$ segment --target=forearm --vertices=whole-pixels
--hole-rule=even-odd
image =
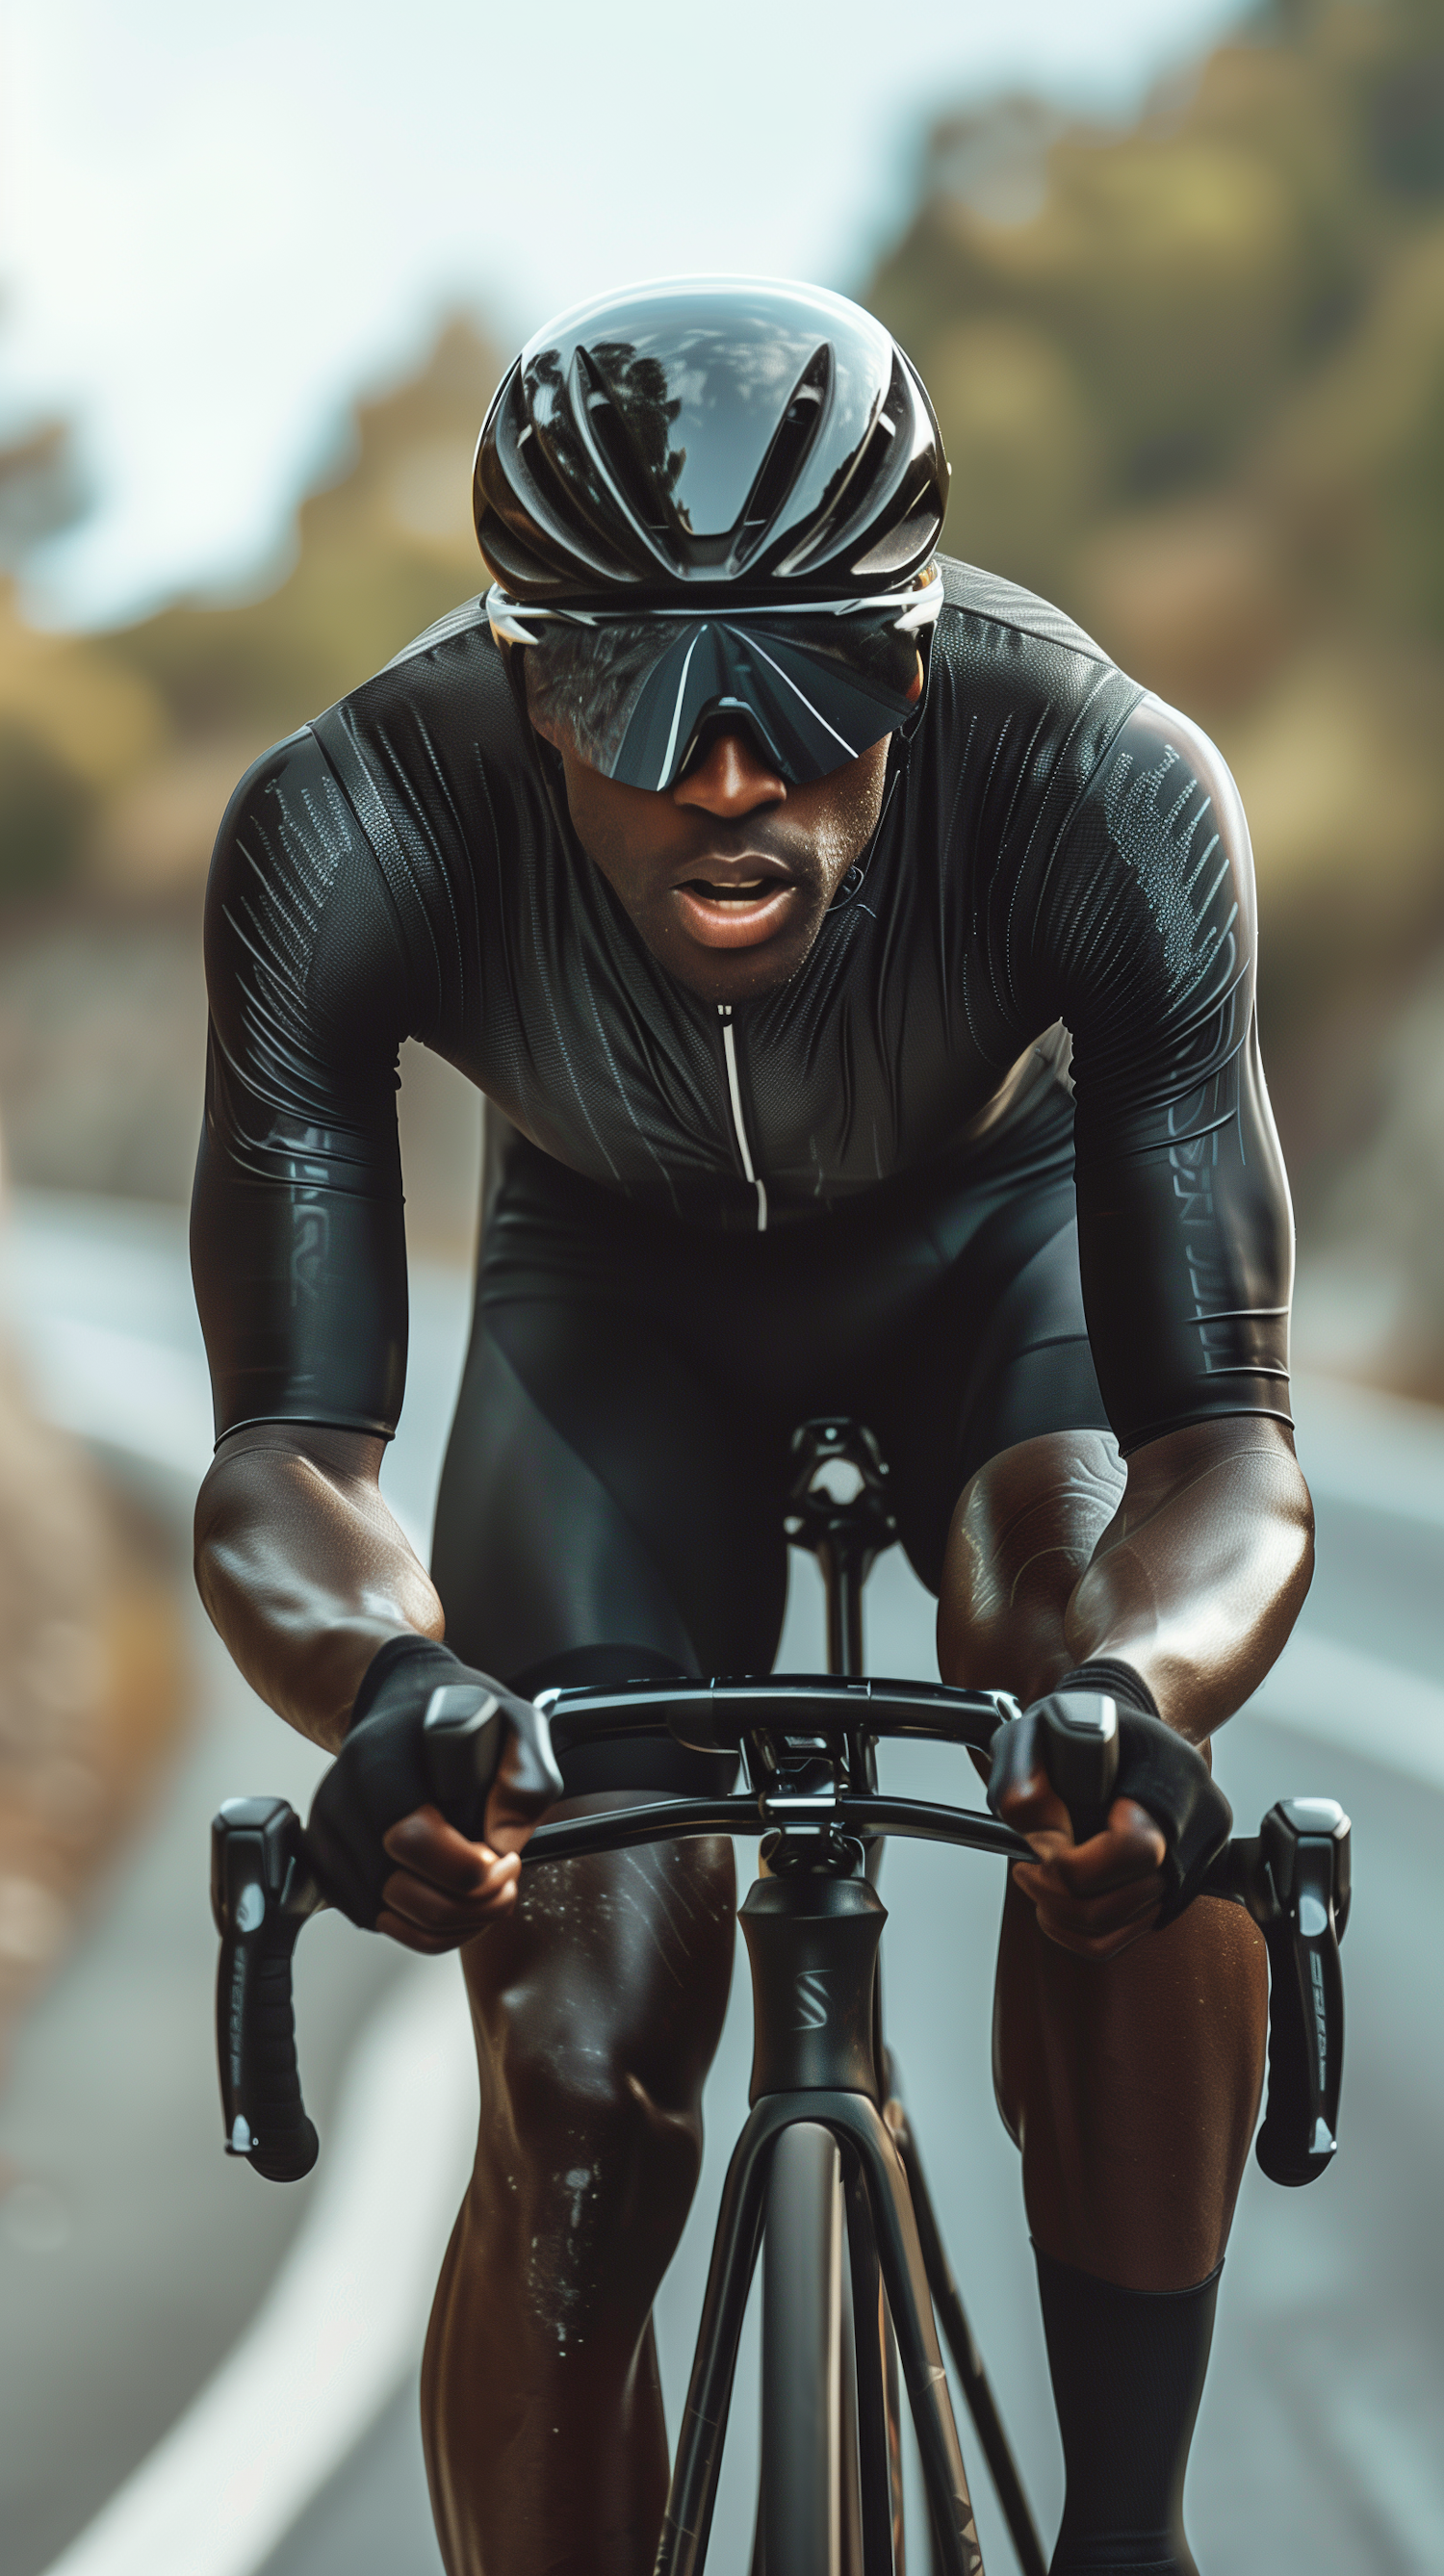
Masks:
[[[1237,1416],[1191,1426],[1145,1446],[1128,1461],[1125,1495],[1066,1604],[1066,1643],[1074,1662],[1113,1656],[1140,1674],[1166,1720],[1195,1743],[1210,1735],[1256,1688],[1282,1649],[1308,1590],[1313,1564],[1313,1511],[1287,1428],[1262,1416]]]
[[[198,1497],[195,1530],[195,1577],[208,1614],[252,1688],[292,1726],[332,1751],[340,1744],[360,1680],[382,1642],[408,1630],[439,1639],[444,1623],[440,1601],[424,1569],[382,1499],[377,1481],[384,1443],[366,1434],[277,1423],[250,1426],[224,1442]]]

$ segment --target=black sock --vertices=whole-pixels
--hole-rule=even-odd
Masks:
[[[1178,2292],[1142,2293],[1121,2288],[1055,2260],[1035,2248],[1050,2369],[1065,2459],[1066,2489],[1063,2518],[1051,2565],[1051,2576],[1198,2576],[1183,2530],[1182,2498],[1190,2444],[1207,2368],[1221,2264],[1204,2282]]]

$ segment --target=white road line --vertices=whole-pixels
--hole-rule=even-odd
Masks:
[[[82,2534],[54,2561],[45,2576],[251,2576],[352,2448],[418,2358],[437,2270],[468,2173],[475,2130],[475,2063],[462,1983],[454,1960],[410,1970],[359,2045],[323,2155],[318,2191],[304,2225],[247,2333],[192,2405]],[[238,2170],[237,2188],[280,2189]]]

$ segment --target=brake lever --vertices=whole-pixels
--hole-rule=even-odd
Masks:
[[[1240,1903],[1262,1930],[1268,1950],[1270,1981],[1268,2098],[1255,2149],[1261,2170],[1284,2187],[1300,2187],[1319,2177],[1336,2152],[1344,2034],[1343,1988],[1339,1944],[1349,1917],[1351,1825],[1341,1806],[1331,1799],[1298,1798],[1279,1802],[1263,1820],[1258,1838],[1234,1838],[1211,1865],[1199,1891]]]
[[[212,1911],[221,1940],[216,1999],[217,2050],[227,2154],[246,2158],[268,2180],[298,2180],[311,2170],[318,2156],[318,2134],[304,2109],[297,2062],[292,1994],[292,1955],[302,1926],[326,1901],[311,1869],[300,1817],[283,1798],[227,1800],[212,1824]]]
[[[226,2153],[244,2158],[266,2179],[294,2182],[312,2170],[320,2150],[317,2133],[304,2108],[296,2048],[293,1989],[293,1952],[303,1924],[330,1901],[313,1868],[301,1818],[284,1798],[227,1800],[212,1824],[212,1911],[221,1942],[217,1979],[216,2034]],[[480,1829],[481,1769],[489,1782],[495,1750],[489,1729],[501,1703],[477,1684],[452,1685],[434,1690],[423,1723],[423,1750],[428,1786],[437,1805],[464,1831]]]

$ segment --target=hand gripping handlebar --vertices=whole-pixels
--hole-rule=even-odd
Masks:
[[[311,1869],[301,1819],[282,1798],[227,1800],[212,1825],[212,1910],[221,1941],[217,1988],[217,2044],[227,2153],[244,2157],[268,2180],[298,2180],[313,2168],[319,2151],[317,2133],[303,2106],[296,2053],[292,1985],[292,1955],[302,1924],[328,1900]],[[479,1833],[493,1748],[486,1730],[499,1705],[494,1695],[479,1686],[452,1684],[434,1690],[422,1725],[428,1786],[438,1806],[464,1833]],[[479,1750],[488,1771],[487,1783],[478,1776]]]
[[[1351,1824],[1339,1804],[1329,1799],[1293,1798],[1274,1805],[1255,1838],[1232,1837],[1211,1865],[1198,1891],[1240,1903],[1261,1928],[1267,1947],[1270,1977],[1268,2090],[1265,2117],[1255,2141],[1258,2164],[1280,2186],[1303,2186],[1323,2172],[1336,2150],[1344,2032],[1343,1988],[1339,1944],[1348,1919]],[[1042,1747],[1050,1781],[1070,1810],[1077,1841],[1099,1830],[1106,1818],[1118,1764],[1116,1713],[1108,1697],[1079,1694],[1076,1698],[1043,1702]]]
[[[818,1783],[825,1750],[839,1775],[856,1768],[849,1751],[883,1736],[924,1736],[986,1749],[998,1725],[1018,1712],[1004,1695],[856,1678],[791,1677],[744,1682],[579,1690],[545,1695],[560,1746],[592,1733],[671,1733],[693,1746],[745,1749],[754,1795],[668,1801],[540,1825],[523,1860],[571,1857],[685,1833],[766,1831],[773,1827],[923,1835],[1026,1859],[1029,1846],[991,1816]],[[1291,1799],[1272,1808],[1256,1838],[1232,1838],[1210,1866],[1199,1892],[1242,1904],[1264,1932],[1270,1963],[1269,2091],[1256,2154],[1270,2179],[1291,2186],[1315,2179],[1334,2155],[1344,2036],[1339,1945],[1349,1906],[1349,1821],[1330,1799]],[[311,1868],[301,1820],[283,1799],[229,1800],[213,1822],[212,1897],[220,1944],[216,2028],[227,2149],[271,2180],[298,2179],[313,2167],[319,2147],[301,2099],[292,2013],[291,1958],[302,1923],[327,1900]],[[1082,1841],[1105,1820],[1118,1761],[1116,1716],[1107,1697],[1080,1698],[1045,1721],[1046,1766]],[[428,1779],[435,1802],[464,1832],[476,1828],[476,1746],[495,1705],[479,1687],[452,1685],[433,1694],[422,1729]],[[802,1755],[804,1768],[789,1778],[788,1753]]]

